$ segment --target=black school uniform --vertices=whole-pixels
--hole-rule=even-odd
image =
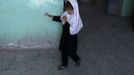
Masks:
[[[63,66],[67,66],[68,64],[68,56],[69,56],[76,62],[80,60],[79,56],[76,54],[77,47],[77,43],[78,39],[77,34],[75,35],[70,35],[70,30],[69,32],[70,25],[67,21],[63,26],[63,29],[60,41],[59,49],[61,52],[62,60],[62,64]],[[53,19],[53,21],[61,22],[60,16],[54,16]]]

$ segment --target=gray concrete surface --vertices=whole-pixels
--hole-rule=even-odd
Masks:
[[[83,20],[84,24],[84,28],[82,30],[79,35],[79,42],[78,53],[81,57],[82,61],[81,66],[78,68],[74,67],[74,62],[71,60],[69,60],[69,66],[65,69],[59,72],[56,68],[58,67],[56,66],[60,64],[60,53],[57,48],[53,49],[0,49],[0,75],[134,75],[134,33],[132,32],[128,18],[123,18],[115,16],[110,15],[106,15],[98,11],[97,8],[93,7],[87,8],[86,6],[88,5],[80,4],[81,7],[80,7]]]

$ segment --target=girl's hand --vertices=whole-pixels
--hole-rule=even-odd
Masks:
[[[67,17],[65,16],[63,16],[62,19],[65,24],[67,21]]]
[[[45,16],[46,16],[50,15],[46,12],[44,15]]]
[[[44,15],[45,16],[49,16],[47,17],[53,18],[54,16],[49,14],[49,13],[46,12]]]

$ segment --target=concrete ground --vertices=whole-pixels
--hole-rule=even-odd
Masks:
[[[69,60],[69,66],[65,69],[61,71],[57,71],[57,65],[61,64],[60,63],[60,53],[58,49],[57,48],[49,49],[0,49],[0,75],[134,75],[134,33],[132,32],[130,23],[128,18],[123,18],[115,16],[110,15],[106,15],[102,13],[94,7],[87,8],[85,4],[80,4],[81,13],[84,24],[84,28],[82,30],[79,35],[79,44],[78,53],[80,56],[82,60],[81,66],[78,68],[74,67],[74,62],[71,60]]]

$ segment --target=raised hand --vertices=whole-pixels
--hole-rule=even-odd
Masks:
[[[46,12],[44,15],[45,16],[47,16],[51,18],[55,16],[49,14],[49,13]]]

